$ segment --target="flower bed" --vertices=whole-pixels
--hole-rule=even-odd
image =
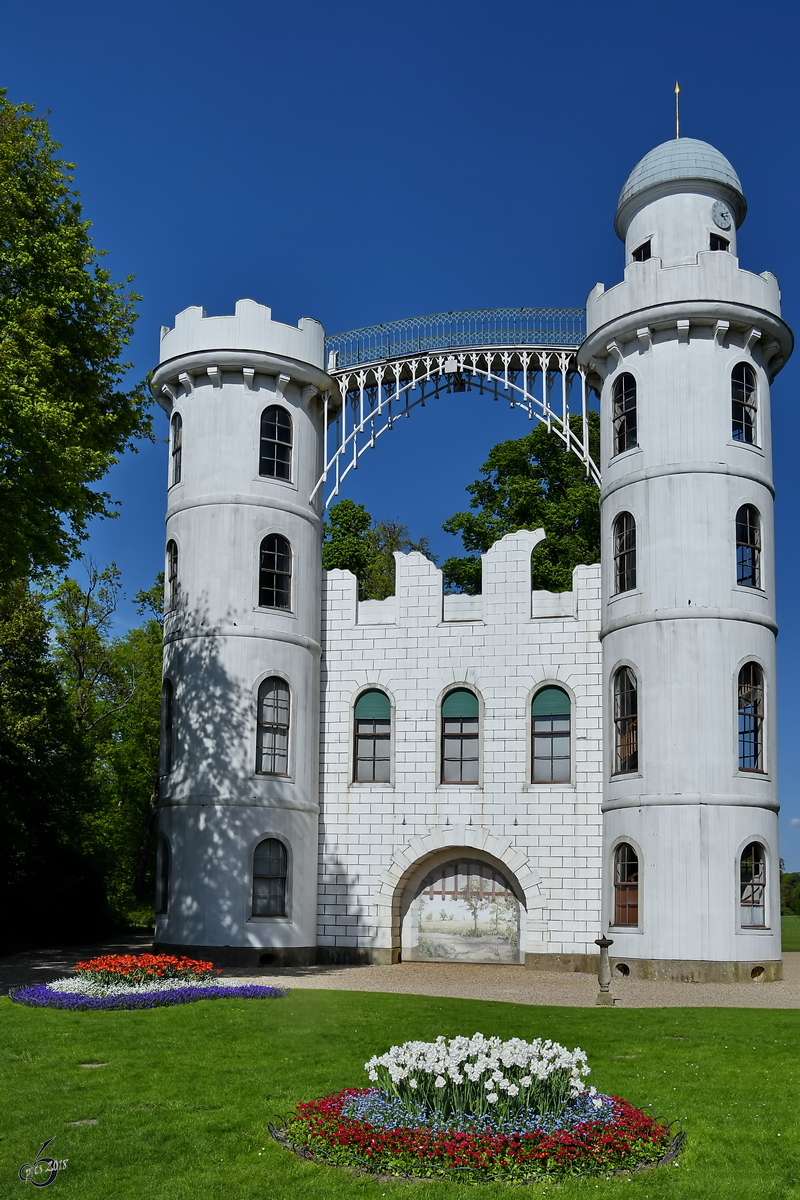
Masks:
[[[190,981],[207,980],[222,972],[213,967],[213,962],[166,955],[142,954],[138,955],[108,955],[77,963],[75,968],[80,977],[96,983],[108,985],[125,982],[140,984],[166,979],[181,979]]]
[[[34,1007],[51,1007],[74,1010],[123,1009],[143,1009],[188,1003],[200,1000],[225,998],[254,999],[279,999],[289,994],[287,989],[249,984],[239,985],[235,979],[225,980],[214,977],[220,973],[211,962],[161,955],[105,956],[76,964],[77,977],[57,980],[50,983],[12,989],[8,996],[16,1003]]]
[[[347,1090],[299,1105],[280,1130],[272,1128],[273,1136],[305,1157],[380,1174],[430,1177],[454,1174],[476,1182],[497,1178],[513,1181],[640,1169],[678,1155],[684,1135],[673,1138],[667,1123],[646,1114],[619,1097],[602,1095],[582,1082],[589,1069],[582,1050],[569,1051],[553,1042],[487,1039],[478,1034],[473,1038],[407,1043],[365,1064],[370,1078],[384,1086]]]

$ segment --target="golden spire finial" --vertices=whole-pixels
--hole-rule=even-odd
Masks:
[[[676,139],[680,138],[679,102],[680,87],[678,83],[676,80],[675,87],[675,108],[676,130]]]

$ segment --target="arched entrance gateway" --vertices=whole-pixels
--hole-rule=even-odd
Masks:
[[[410,888],[402,928],[402,956],[404,961],[447,961],[518,964],[522,961],[520,929],[524,900],[510,878],[491,864],[470,856],[468,851],[462,856],[451,859],[431,869],[421,882]]]

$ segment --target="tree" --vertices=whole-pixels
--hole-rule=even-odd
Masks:
[[[105,919],[105,906],[101,875],[87,843],[98,797],[92,785],[91,756],[63,690],[49,652],[49,624],[43,599],[20,582],[0,590],[0,943],[12,946],[15,939],[67,932],[78,936]]]
[[[426,537],[415,542],[410,538],[408,527],[395,521],[385,521],[374,524],[364,506],[347,499],[331,507],[325,528],[323,546],[323,566],[325,570],[342,569],[351,571],[359,581],[359,599],[384,599],[395,593],[395,552],[407,553],[416,550],[435,562]]]
[[[495,445],[481,471],[483,478],[468,486],[471,512],[458,512],[442,526],[449,533],[460,533],[466,550],[484,554],[498,539],[516,530],[544,527],[547,537],[532,554],[532,588],[557,592],[571,590],[574,566],[599,562],[600,552],[599,490],[585,475],[584,465],[543,422],[526,436]],[[481,589],[481,561],[476,553],[465,557],[450,557],[442,566],[448,590],[479,594]],[[590,451],[596,462],[599,453],[599,414],[589,411]],[[569,418],[574,431],[579,437],[581,417]]]
[[[138,610],[147,619],[118,639],[111,636],[111,624],[120,594],[119,572],[114,564],[102,571],[89,562],[86,586],[67,578],[53,594],[54,659],[77,724],[90,751],[95,790],[102,799],[93,816],[88,838],[102,867],[109,907],[118,919],[124,919],[147,899],[148,883],[152,884],[153,835],[157,818],[160,738],[160,703],[162,679],[162,639],[163,575],[159,576],[151,589],[136,594]]]
[[[135,439],[149,435],[148,399],[142,385],[126,392],[120,385],[129,364],[119,361],[124,346],[128,344],[136,316],[133,303],[140,298],[112,280],[92,244],[76,191],[71,188],[73,165],[54,157],[59,145],[52,139],[46,119],[34,116],[31,105],[14,106],[0,88],[0,480],[0,585],[63,567],[72,559],[92,517],[113,515],[108,494],[92,487]]]

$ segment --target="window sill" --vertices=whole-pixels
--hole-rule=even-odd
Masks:
[[[246,919],[246,923],[257,923],[276,922],[291,923],[291,918],[286,915],[278,916],[260,916],[252,915]]]
[[[624,934],[633,934],[641,936],[644,936],[644,931],[641,926],[627,926],[609,925],[608,930],[609,933]],[[609,952],[612,957],[615,957],[611,952],[609,947]]]
[[[446,790],[459,788],[460,790],[483,791],[483,784],[479,782],[441,781],[435,785],[436,790],[444,789]]]
[[[622,592],[616,592],[609,596],[608,601],[609,604],[615,601],[634,596],[642,596],[642,588],[633,588]]]
[[[747,450],[747,451],[756,453],[759,457],[764,458],[765,456],[763,448],[756,444],[738,440],[732,438],[728,440],[728,446]]]
[[[392,791],[396,788],[394,781],[377,781],[353,780],[347,785],[349,789],[362,790],[366,789],[384,791]]]
[[[253,610],[256,613],[258,613],[282,615],[289,618],[297,619],[297,615],[292,609],[264,606],[257,605]]]
[[[738,583],[734,586],[736,591],[741,593],[757,595],[766,599],[767,594],[764,588]]]
[[[769,781],[770,779],[769,772],[759,769],[738,768],[737,772],[738,776],[750,778],[754,776]]]
[[[617,454],[612,455],[609,460],[609,466],[613,465],[630,457],[642,453],[642,446],[638,444],[635,446],[629,447],[628,449]]]
[[[771,935],[776,931],[771,928],[773,927],[765,926],[754,926],[750,927],[740,926],[737,931],[737,936],[743,936],[752,934],[765,935]]]
[[[291,480],[281,479],[276,477],[257,474],[253,478],[253,482],[270,484],[271,485],[277,485],[287,490],[298,491],[298,484]]]
[[[562,790],[575,791],[577,787],[576,781],[538,781],[530,780],[523,783],[523,790],[537,790],[541,789]]]
[[[639,779],[643,778],[643,774],[638,769],[626,772],[616,772],[611,774],[610,781],[614,782],[618,780],[629,779]]]

